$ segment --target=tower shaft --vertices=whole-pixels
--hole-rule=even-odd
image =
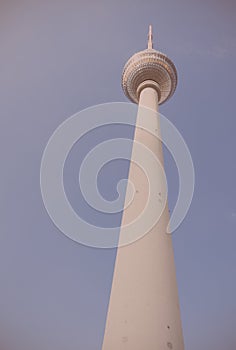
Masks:
[[[118,248],[115,265],[113,279],[102,350],[161,350],[167,349],[184,350],[176,279],[174,258],[171,235],[167,234],[166,230],[169,220],[168,206],[164,202],[163,211],[159,220],[144,236],[132,243]],[[151,175],[156,178],[155,190],[149,193],[149,185],[144,172],[137,164],[137,159],[144,156],[139,153],[138,143],[142,144],[155,154],[163,167],[162,143],[159,138],[144,130],[152,128],[152,133],[160,137],[160,122],[158,112],[158,91],[149,85],[141,90],[140,96],[129,175],[129,181],[133,183],[136,192],[131,204],[124,209],[120,234],[120,243],[125,242],[125,235],[130,234],[124,226],[133,221],[144,209],[145,204],[151,195],[155,199],[156,205],[148,208],[150,216],[158,214],[160,207],[167,195],[165,182],[161,172],[157,172],[150,163]],[[125,203],[126,205],[129,199],[127,193]]]

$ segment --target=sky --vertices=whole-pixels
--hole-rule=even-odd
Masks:
[[[93,105],[110,102],[128,102],[121,89],[121,75],[124,64],[133,53],[146,48],[148,25],[153,25],[155,47],[166,53],[175,63],[178,73],[178,86],[174,96],[160,110],[180,131],[190,150],[194,164],[196,179],[194,196],[189,212],[173,237],[182,322],[186,350],[231,350],[236,347],[236,282],[235,278],[236,256],[235,149],[236,149],[234,104],[235,100],[235,64],[236,53],[235,34],[236,3],[232,0],[219,1],[155,0],[97,1],[53,0],[17,1],[0,1],[0,130],[1,174],[0,191],[1,195],[0,248],[0,350],[63,350],[92,350],[101,348],[115,260],[116,249],[98,249],[84,246],[69,239],[56,228],[45,210],[40,191],[40,165],[43,152],[50,136],[61,123],[75,113]],[[120,127],[101,130],[90,134],[73,147],[65,167],[65,189],[76,210],[91,220],[96,220],[88,207],[84,206],[76,184],[79,164],[88,151],[102,140],[112,137],[133,137],[133,128]],[[115,199],[117,180],[127,177],[129,164],[128,160],[117,160],[104,167],[98,180],[101,192],[109,200]],[[169,191],[169,203],[172,211],[178,192],[178,173],[172,158],[165,149],[165,160]],[[106,215],[99,219],[104,225],[121,222],[121,215],[112,216]]]

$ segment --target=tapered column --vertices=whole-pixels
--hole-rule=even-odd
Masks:
[[[160,125],[158,113],[158,91],[152,87],[144,87],[140,92],[139,105],[129,175],[129,179],[135,187],[135,192],[133,200],[129,206],[124,210],[120,234],[120,242],[125,243],[126,237],[136,233],[123,228],[138,218],[145,209],[146,203],[151,200],[155,204],[148,208],[150,216],[160,216],[158,222],[143,236],[131,244],[118,248],[114,271],[113,279],[102,350],[161,350],[167,349],[184,350],[179,307],[171,235],[166,233],[169,216],[168,208],[165,200],[167,195],[165,181],[162,171],[153,166],[153,172],[152,177],[156,179],[155,184],[150,193],[150,184],[145,172],[138,164],[144,154],[140,152],[140,143],[147,148],[147,153],[151,152],[160,160],[160,168],[163,164],[162,145],[158,137],[160,133]],[[147,174],[152,170],[152,164],[148,164]],[[152,129],[153,134],[147,131],[145,126]],[[127,194],[125,206],[130,199]]]

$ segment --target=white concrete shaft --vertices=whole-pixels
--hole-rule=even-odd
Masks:
[[[168,207],[164,202],[164,210],[160,219],[150,231],[138,240],[131,244],[118,248],[114,271],[112,287],[106,323],[102,350],[183,350],[184,348],[180,315],[172,241],[171,236],[166,233],[166,229],[169,219]],[[120,234],[120,241],[125,242],[123,227],[133,220],[142,212],[149,195],[155,195],[157,204],[150,209],[158,214],[160,202],[165,198],[166,188],[160,174],[155,174],[157,181],[157,193],[148,193],[148,182],[144,173],[137,164],[130,162],[129,179],[134,184],[136,192],[132,203],[124,210]],[[132,155],[132,160],[136,150],[135,141],[141,142],[153,152],[163,165],[162,145],[160,140],[138,126],[145,125],[145,118],[148,113],[152,113],[153,127],[156,134],[160,134],[160,129],[158,113],[158,96],[154,88],[148,87],[143,89],[140,95],[139,108],[136,125]],[[142,106],[153,110],[143,109]]]

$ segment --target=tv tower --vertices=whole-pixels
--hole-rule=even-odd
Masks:
[[[155,225],[139,239],[130,244],[118,247],[114,270],[111,292],[105,328],[102,350],[183,350],[184,346],[178,297],[173,249],[171,235],[166,232],[169,221],[169,211],[166,203],[167,191],[161,171],[157,171],[155,167],[151,171],[155,179],[156,189],[149,193],[149,184],[144,173],[136,163],[138,157],[143,157],[142,153],[138,152],[138,144],[142,144],[159,159],[160,164],[163,168],[163,158],[162,143],[160,139],[160,124],[158,112],[158,107],[173,95],[177,82],[177,74],[174,64],[166,55],[153,48],[152,28],[150,25],[148,39],[148,48],[135,54],[129,59],[124,68],[122,78],[122,85],[125,95],[133,102],[138,103],[138,111],[128,180],[135,186],[135,193],[132,203],[124,209],[120,232],[120,243],[125,242],[127,232],[124,227],[135,219],[141,212],[146,201],[153,200],[155,204],[148,207],[150,217],[161,214]],[[150,123],[150,113],[152,133],[145,131],[145,123]],[[126,193],[125,204],[128,200],[128,194]]]

